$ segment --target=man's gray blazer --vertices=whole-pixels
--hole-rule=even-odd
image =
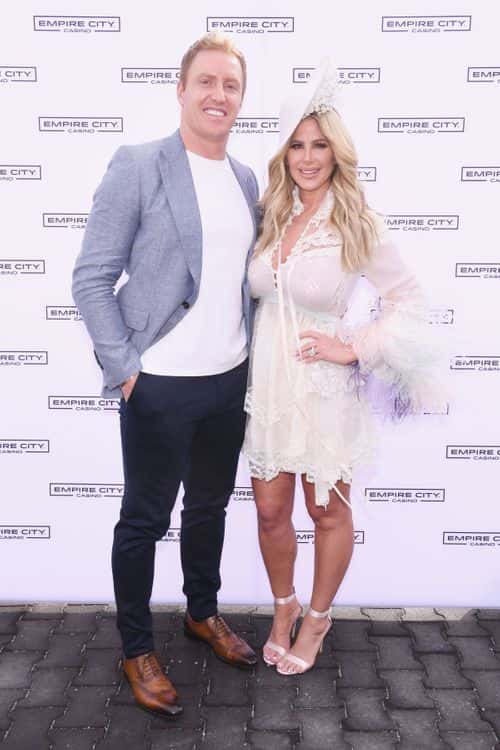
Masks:
[[[141,369],[141,354],[173,328],[196,301],[199,291],[202,261],[202,231],[200,214],[188,160],[180,134],[177,130],[171,137],[135,146],[122,146],[117,150],[95,195],[82,246],[73,274],[73,296],[92,339],[97,360],[102,368],[104,380],[103,395],[114,398],[120,395],[119,385]],[[254,225],[254,235],[248,254],[249,260],[256,236],[256,204],[258,196],[257,182],[251,169],[230,158],[232,168],[248,203]],[[246,278],[242,286],[242,305],[249,342],[251,333],[253,309]],[[124,270],[129,278],[114,294],[115,286]]]

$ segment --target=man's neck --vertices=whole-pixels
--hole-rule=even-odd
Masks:
[[[224,160],[226,153],[227,138],[223,141],[210,141],[201,139],[181,126],[180,127],[180,134],[186,150],[208,159],[219,160]]]

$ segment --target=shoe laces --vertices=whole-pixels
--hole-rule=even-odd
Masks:
[[[144,668],[144,676],[146,679],[159,676],[164,673],[155,655],[151,653],[145,656],[143,668]]]
[[[220,615],[214,615],[215,627],[215,632],[217,639],[223,636],[232,633],[228,625]]]

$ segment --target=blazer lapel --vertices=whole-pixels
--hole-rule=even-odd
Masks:
[[[190,272],[197,288],[200,284],[202,259],[202,228],[199,208],[188,159],[179,131],[167,139],[160,153],[160,170],[169,203]]]

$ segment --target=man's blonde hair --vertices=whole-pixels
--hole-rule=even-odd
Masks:
[[[242,52],[236,46],[232,38],[220,32],[209,32],[199,39],[188,48],[181,61],[180,76],[180,81],[185,88],[189,69],[194,59],[199,52],[206,50],[218,50],[235,56],[238,60],[240,64],[242,72],[242,95],[245,93],[247,78],[246,60]]]

